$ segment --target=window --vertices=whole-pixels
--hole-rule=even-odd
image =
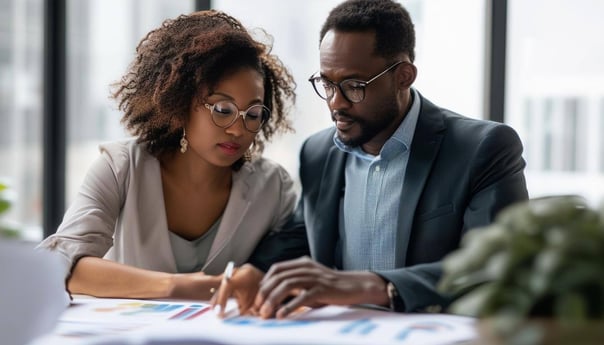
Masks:
[[[12,208],[7,216],[8,221],[24,231],[24,236],[36,239],[41,237],[42,206],[42,94],[43,0],[0,0],[0,178],[8,184],[13,198]]]
[[[598,130],[600,140],[599,147],[600,147],[599,152],[598,151],[595,156],[600,157],[599,167],[600,165],[600,174],[604,175],[604,157],[604,143],[604,97],[602,97],[600,101],[599,112],[599,132]]]
[[[538,0],[530,1],[510,0],[508,14],[508,56],[506,98],[506,121],[519,132],[524,145],[527,164],[526,177],[531,197],[559,194],[579,194],[596,204],[601,201],[604,190],[599,186],[604,186],[604,159],[602,139],[604,124],[602,105],[604,94],[604,47],[598,34],[604,31],[604,24],[598,14],[604,12],[604,2],[588,0]],[[547,15],[543,15],[543,8],[548,8]]]

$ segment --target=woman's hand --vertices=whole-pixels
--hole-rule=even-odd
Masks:
[[[196,272],[194,273],[183,273],[173,274],[171,280],[171,288],[169,294],[169,298],[198,300],[209,300],[212,298],[213,292],[220,284],[221,276],[206,275],[202,272]]]
[[[246,264],[236,269],[230,279],[223,279],[218,289],[211,300],[212,308],[218,307],[218,317],[224,317],[226,304],[229,297],[234,297],[237,301],[240,315],[249,314],[255,315],[257,313],[253,306],[254,300],[259,288],[259,284],[265,274],[251,264]]]

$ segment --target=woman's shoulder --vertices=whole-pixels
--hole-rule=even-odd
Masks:
[[[149,166],[147,162],[151,159],[155,159],[146,149],[145,145],[137,142],[136,138],[128,138],[126,139],[99,144],[99,150],[101,154],[101,159],[104,159],[111,167],[115,174],[130,174]]]
[[[279,180],[279,181],[292,179],[286,169],[280,164],[268,158],[263,157],[259,157],[243,165],[239,173],[240,175],[260,180],[261,181]]]
[[[141,152],[145,150],[143,145],[137,142],[136,138],[125,138],[123,139],[106,142],[99,144],[99,150],[102,154],[115,155],[122,155]]]
[[[111,161],[117,162],[122,161],[136,161],[149,158],[151,156],[146,149],[146,145],[137,142],[136,138],[128,138],[120,140],[108,142],[99,144],[99,151]]]

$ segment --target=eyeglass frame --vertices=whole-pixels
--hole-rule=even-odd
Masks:
[[[254,133],[259,133],[267,122],[271,115],[271,110],[263,104],[256,104],[250,105],[247,109],[243,111],[239,109],[237,105],[233,102],[228,100],[222,100],[214,103],[215,104],[203,103],[204,107],[210,110],[210,114],[212,121],[217,127],[226,129],[232,126],[239,118],[241,116],[243,119],[244,126],[247,131]],[[236,113],[232,121],[228,124],[224,126],[217,124],[213,114],[215,106],[221,102],[230,103],[237,109]],[[263,118],[258,130],[254,131],[249,129],[247,125],[246,118],[248,112],[252,107],[260,106],[266,110],[267,114],[266,118]]]
[[[406,61],[400,60],[385,69],[385,70],[379,73],[367,81],[352,78],[350,79],[345,79],[338,83],[336,83],[328,79],[321,76],[316,76],[317,72],[316,72],[307,80],[312,84],[313,88],[318,96],[322,99],[327,100],[331,99],[335,94],[335,87],[337,87],[342,95],[348,101],[352,103],[358,103],[362,102],[365,98],[366,92],[366,87],[371,83],[383,75],[384,75]],[[342,83],[355,82],[361,84],[357,87],[361,87],[363,91],[361,99],[357,101],[353,101],[347,96],[342,87]],[[326,82],[334,87],[334,93],[330,96],[323,97],[317,89],[315,82],[315,80],[320,80]]]

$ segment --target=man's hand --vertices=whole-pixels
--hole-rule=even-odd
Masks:
[[[259,290],[254,302],[254,307],[262,318],[268,318],[272,317],[283,318],[302,306],[309,306],[314,307],[329,304],[341,305],[364,304],[388,305],[389,301],[386,288],[386,282],[379,276],[371,272],[353,271],[346,272],[330,269],[306,257],[274,264],[261,281]],[[281,305],[289,296],[294,296],[291,300]]]
[[[218,317],[224,317],[226,304],[229,297],[233,297],[237,299],[240,314],[257,314],[252,307],[259,285],[264,273],[253,266],[249,264],[245,264],[239,268],[236,268],[233,275],[230,279],[223,280],[211,300],[212,308],[218,307]]]

